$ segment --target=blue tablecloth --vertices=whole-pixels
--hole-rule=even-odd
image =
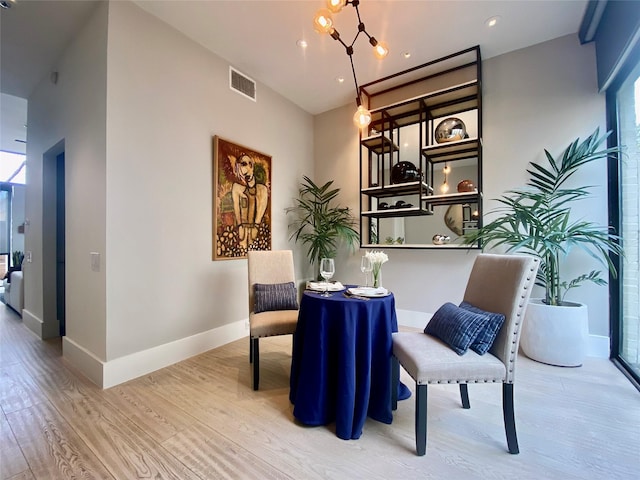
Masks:
[[[317,293],[307,291],[303,295],[293,347],[290,400],[294,405],[293,415],[303,423],[309,425],[323,425],[336,421],[336,435],[343,439],[356,439],[360,437],[367,416],[388,424],[392,422],[391,396],[391,370],[392,332],[398,331],[394,295],[366,300],[346,298],[342,292],[335,292],[328,298],[322,297]],[[399,399],[410,397],[410,392],[406,386],[400,385]]]

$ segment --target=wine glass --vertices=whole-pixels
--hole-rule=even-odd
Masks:
[[[371,261],[369,256],[365,255],[361,257],[361,267],[360,265],[361,272],[365,274],[365,287],[368,287],[368,283],[369,275],[372,271],[372,266]]]
[[[325,279],[325,292],[321,295],[328,298],[330,295],[328,292],[329,285],[328,280],[332,278],[335,272],[335,266],[333,258],[321,258],[320,271],[321,276]]]

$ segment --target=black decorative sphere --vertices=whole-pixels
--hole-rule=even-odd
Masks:
[[[396,164],[392,167],[391,174],[391,183],[394,184],[410,182],[416,181],[420,181],[422,176],[420,172],[413,163],[406,161],[401,161]]]
[[[443,143],[461,140],[467,138],[466,127],[463,121],[458,118],[450,117],[440,122],[435,129],[435,141],[438,143]]]

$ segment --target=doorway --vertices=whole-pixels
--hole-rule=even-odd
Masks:
[[[62,141],[45,153],[43,160],[43,317],[44,323],[52,326],[57,325],[55,332],[50,330],[45,336],[64,336],[66,332],[66,284],[65,261],[66,255],[65,238],[65,160],[64,141]]]

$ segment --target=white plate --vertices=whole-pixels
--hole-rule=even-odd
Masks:
[[[332,292],[340,291],[345,289],[344,285],[339,282],[329,282],[328,290],[325,282],[319,281],[321,282],[315,282],[309,281],[306,288],[310,290],[321,292],[327,291]]]
[[[383,297],[389,295],[390,293],[386,288],[382,287],[375,288],[373,287],[354,287],[348,289],[347,292],[352,295],[367,297]]]

